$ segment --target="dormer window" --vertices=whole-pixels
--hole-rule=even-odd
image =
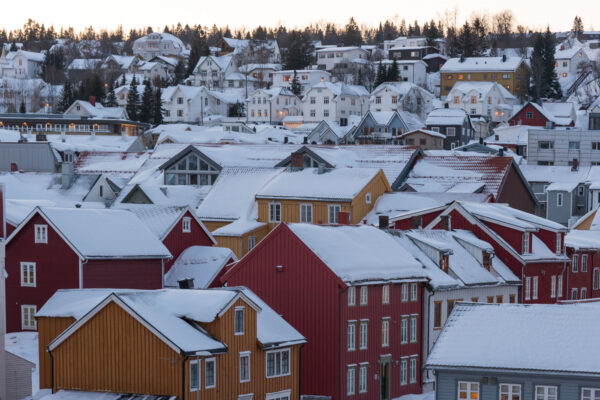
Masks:
[[[449,265],[449,256],[447,255],[442,255],[440,259],[440,269],[446,273],[448,273]]]
[[[523,235],[522,242],[522,253],[525,254],[529,254],[530,252],[530,236],[529,232],[525,232]]]
[[[185,233],[190,233],[191,231],[191,218],[189,217],[184,217],[182,220],[182,232]]]
[[[35,234],[35,238],[34,242],[37,243],[48,243],[47,234],[47,225],[45,224],[36,224],[34,227]]]
[[[483,261],[482,263],[484,268],[488,271],[492,270],[491,269],[491,265],[492,255],[489,253],[485,253],[484,251],[483,256]]]
[[[562,252],[562,237],[560,232],[557,232],[556,235],[556,254],[561,254]]]

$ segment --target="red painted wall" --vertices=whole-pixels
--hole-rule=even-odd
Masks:
[[[540,229],[536,234],[537,237],[544,242],[549,249],[554,252],[556,252],[557,251],[556,247],[556,237],[557,233],[547,230]],[[564,245],[564,233],[560,233],[561,237],[561,244]]]
[[[518,252],[522,254],[523,240],[523,236],[524,232],[514,229],[497,224],[485,221],[481,222],[491,229],[506,241],[514,249]],[[530,233],[530,246],[531,244],[531,235]]]
[[[559,300],[566,300],[566,293],[563,288],[563,296],[560,298],[551,298],[551,276],[553,275],[557,276],[557,285],[558,283],[558,276],[563,273],[563,264],[559,263],[534,263],[528,262],[524,270],[524,276],[522,281],[525,282],[526,277],[531,277],[531,291],[532,295],[529,301],[523,297],[522,303],[527,304],[550,304],[555,303]],[[533,299],[533,277],[538,276],[538,299]],[[563,287],[565,286],[564,277],[563,279]]]
[[[411,227],[412,221],[412,216],[403,219],[401,219],[394,221],[394,229],[403,230],[409,230],[413,228]],[[443,210],[435,211],[436,212],[426,213],[421,215],[422,221],[422,226],[425,227],[439,215]]]
[[[6,268],[8,275],[6,282],[6,298],[7,332],[21,331],[21,305],[36,305],[38,310],[54,293],[58,288],[79,288],[78,257],[54,230],[48,224],[48,244],[34,244],[34,224],[46,224],[45,220],[39,215],[35,215],[29,222],[6,246]],[[21,287],[20,262],[36,262],[36,287]]]
[[[182,252],[189,247],[197,245],[204,246],[212,246],[214,245],[210,238],[195,219],[192,216],[188,210],[179,220],[163,240],[163,242],[174,258],[165,261],[165,274],[170,268]],[[190,228],[191,232],[185,234],[182,229],[182,218],[187,217],[193,218],[191,220]]]
[[[5,215],[5,211],[4,190],[4,184],[0,185],[0,239],[4,238],[8,236],[8,233],[6,232],[7,226]]]
[[[521,121],[521,125],[537,126],[542,127],[546,126],[547,119],[534,107],[530,103],[519,112],[509,120],[509,125],[513,126],[515,125],[519,125],[519,120]],[[526,118],[526,112],[533,112],[533,118],[529,119]]]
[[[301,393],[309,395],[327,395],[339,400],[338,391],[340,387],[339,345],[345,338],[345,326],[340,326],[340,313],[341,282],[284,224],[280,224],[249,253],[236,264],[223,278],[229,286],[244,285],[251,289],[303,335],[307,340],[301,351]],[[284,266],[282,271],[275,269],[279,265]]]
[[[143,289],[158,289],[162,288],[162,264],[160,259],[151,259],[143,260],[104,259],[100,260],[90,260],[83,265],[83,288],[120,288]]]
[[[567,255],[573,260],[573,254],[578,254],[578,263],[577,272],[573,272],[572,264],[567,267],[566,280],[565,284],[566,290],[566,296],[562,299],[571,299],[571,288],[578,288],[578,299],[581,299],[581,288],[587,288],[587,298],[596,298],[600,297],[600,289],[593,290],[593,270],[600,267],[600,251],[575,251],[571,248],[567,248]],[[587,268],[587,272],[582,272],[581,268],[582,262],[581,258],[583,254],[588,254]]]
[[[7,222],[6,223],[6,237],[10,236],[15,229],[17,227]]]

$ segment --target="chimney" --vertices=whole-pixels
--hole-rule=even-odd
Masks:
[[[450,229],[451,231],[450,220],[450,215],[442,215],[441,218],[441,229],[449,231]]]
[[[60,135],[61,137],[61,142],[64,142],[62,143],[66,142],[66,135],[65,131],[61,131]]]
[[[325,165],[323,163],[319,163],[318,166],[318,174],[322,174],[325,173]]]
[[[574,158],[572,162],[572,166],[571,170],[574,171],[578,171],[579,162],[577,158]]]
[[[288,144],[289,140],[287,136],[285,136],[284,139],[284,144]]]
[[[62,177],[61,183],[62,189],[66,189],[70,188],[74,178],[74,165],[71,158],[71,160],[69,161],[64,161],[61,165],[61,169]]]
[[[479,139],[479,144],[483,144],[483,139],[481,136]]]
[[[37,133],[36,136],[36,142],[43,142],[47,141],[47,137],[46,137],[45,133]]]
[[[338,224],[343,225],[349,225],[350,223],[350,213],[348,212],[339,212],[338,215]]]
[[[178,280],[179,288],[182,289],[190,289],[194,288],[194,279],[192,278],[185,278],[187,279]]]
[[[16,172],[18,171],[18,167],[17,163],[13,162],[11,162],[10,167],[10,171],[12,172]]]
[[[500,148],[498,151],[498,156],[503,157],[504,155],[504,148]]]
[[[291,162],[290,166],[292,171],[295,171],[302,170],[304,166],[304,157],[303,153],[299,152],[294,152],[292,153],[291,154]]]
[[[89,103],[93,106],[95,107],[96,103],[96,99],[95,96],[89,96]]]
[[[422,216],[413,216],[411,219],[411,229],[420,229],[422,226]]]
[[[308,138],[306,135],[303,139],[303,144],[308,144]]]
[[[387,215],[379,215],[379,229],[389,229],[389,216]]]

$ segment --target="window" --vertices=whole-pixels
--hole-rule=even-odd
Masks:
[[[417,379],[417,359],[416,357],[412,357],[410,360],[410,383],[416,383]]]
[[[513,304],[516,303],[516,295],[514,294],[510,294],[509,297],[509,303]]]
[[[418,329],[417,321],[418,317],[415,315],[410,317],[410,342],[412,343],[416,343],[417,341],[417,327]]]
[[[35,316],[37,308],[35,305],[21,305],[22,321],[22,330],[35,330],[37,327]]]
[[[522,252],[523,254],[527,254],[530,253],[530,245],[529,241],[530,237],[530,233],[529,232],[525,232],[524,234],[523,232],[522,243]]]
[[[579,258],[578,254],[574,254],[572,260],[572,271],[573,273],[577,273],[578,271],[578,264]]]
[[[493,303],[494,301],[494,297],[492,296],[487,296],[487,303]]]
[[[390,302],[390,286],[388,285],[383,285],[382,288],[382,304],[389,304]]]
[[[270,203],[269,206],[269,222],[276,223],[281,222],[281,203]]]
[[[402,285],[401,283],[401,301],[404,302],[408,302],[409,298],[408,288],[409,290],[409,288],[407,283],[403,283]]]
[[[249,236],[248,239],[248,251],[252,250],[255,247],[256,243],[256,236]]]
[[[240,352],[239,366],[240,382],[249,382],[250,380],[250,352]]]
[[[184,116],[183,111],[184,110],[177,110],[177,115],[178,117],[182,117]]]
[[[592,142],[592,150],[600,150],[600,142]]]
[[[21,287],[36,287],[36,263],[32,262],[20,262],[21,270]]]
[[[600,287],[600,268],[594,268],[593,273],[593,288],[594,290],[598,290]]]
[[[367,391],[367,366],[369,365],[362,364],[359,368],[359,393],[366,393]]]
[[[533,112],[529,111],[527,112],[526,113],[526,119],[533,119]]]
[[[530,300],[531,296],[531,277],[526,277],[525,282],[525,300]]]
[[[382,343],[382,347],[388,347],[389,345],[389,337],[390,319],[388,318],[383,318],[382,321],[382,338],[381,336]]]
[[[356,304],[356,287],[352,286],[351,285],[348,289],[348,306],[355,306]]]
[[[411,301],[413,302],[418,301],[418,284],[416,283],[411,283]]]
[[[290,349],[282,349],[284,350],[269,351],[266,356],[267,360],[267,364],[266,366],[267,370],[266,374],[267,378],[285,376],[290,374]]]
[[[328,111],[327,109],[323,111],[323,116],[325,117],[329,117],[329,109]]]
[[[563,293],[563,279],[562,275],[560,275],[558,276],[557,285],[557,296],[558,298],[562,297]]]
[[[328,98],[327,96],[323,98],[323,103],[325,104],[329,104],[329,96]]]
[[[191,361],[190,362],[190,391],[196,391],[200,389],[200,361],[198,360],[193,360]]]
[[[441,329],[442,323],[442,308],[441,303],[440,301],[436,301],[435,303],[434,301],[434,329]]]
[[[400,384],[403,385],[407,385],[408,381],[408,370],[407,372],[408,366],[408,358],[403,358],[401,359],[400,372]]]
[[[446,130],[446,136],[450,137],[454,137],[456,133],[456,128],[454,127],[448,127]]]
[[[500,384],[500,400],[521,400],[521,385],[515,384]]]
[[[356,387],[355,380],[355,366],[349,366],[347,370],[347,395],[351,395],[355,394],[355,385]]]
[[[191,218],[189,217],[184,217],[182,220],[182,232],[185,233],[190,233],[191,231]]]
[[[349,351],[353,351],[356,349],[355,342],[356,326],[356,322],[354,321],[350,321],[348,322],[347,331],[347,350]]]
[[[365,200],[366,204],[371,204],[372,199],[371,194],[369,191],[365,196]]]
[[[216,360],[215,358],[205,359],[205,388],[207,389],[216,387]]]
[[[312,223],[312,204],[300,204],[300,222],[305,223]]]
[[[571,293],[571,300],[577,300],[578,294],[578,289],[576,288],[572,288]]]
[[[310,104],[316,104],[316,97],[310,97]]]
[[[580,148],[580,142],[576,141],[569,141],[568,149],[571,150],[579,150]]]
[[[558,207],[562,207],[563,205],[563,193],[557,193],[557,205]]]
[[[458,381],[458,399],[463,400],[461,399],[470,400],[479,400],[479,383],[475,382],[468,382]]]
[[[587,298],[587,288],[583,287],[582,289],[581,287],[580,294],[580,299],[583,300]]]
[[[533,293],[532,298],[535,299],[533,300],[538,299],[538,292],[539,282],[539,278],[540,277],[536,276],[534,277],[533,278]]]
[[[392,96],[391,102],[393,103],[391,104],[397,104],[398,102],[398,96]]]
[[[588,255],[586,254],[582,254],[581,259],[581,272],[587,272],[587,267]]]
[[[598,388],[582,388],[581,393],[581,400],[600,400],[600,389]]]
[[[35,224],[34,227],[35,234],[35,238],[34,242],[37,243],[48,243],[47,232],[47,225],[43,224]]]
[[[499,304],[503,303],[503,296],[501,295],[497,295],[496,298],[496,303],[500,303]]]
[[[310,110],[310,117],[315,117],[316,115],[316,111],[313,109],[314,110]]]
[[[376,96],[375,99],[375,103],[377,104],[381,104],[381,98],[380,96]]]
[[[361,286],[360,291],[360,304],[361,306],[369,304],[368,303],[368,286]]]
[[[334,204],[328,206],[328,218],[329,224],[337,224],[339,221],[339,214],[341,211],[341,206],[336,204]]]
[[[555,298],[556,296],[556,277],[557,276],[553,275],[551,277],[551,292],[550,296],[551,298]]]
[[[401,319],[401,344],[405,344],[408,343],[408,321],[409,321],[408,317],[403,316]]]
[[[561,233],[556,233],[556,254],[560,254],[562,251],[562,238]]]
[[[471,104],[476,104],[477,102],[477,96],[471,96]]]
[[[244,333],[244,319],[245,311],[244,307],[236,307],[235,309],[234,320],[234,334],[237,335],[243,335]]]
[[[368,339],[368,320],[361,320],[360,323],[360,332],[359,345],[359,349],[364,350],[362,349],[367,349]]]
[[[183,104],[183,97],[178,97],[177,100],[177,104],[181,104],[179,105]]]
[[[554,142],[552,141],[539,141],[538,144],[538,149],[553,149],[554,147]]]
[[[535,400],[557,400],[557,393],[558,391],[556,386],[535,386]]]

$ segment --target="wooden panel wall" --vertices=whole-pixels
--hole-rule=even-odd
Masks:
[[[212,221],[208,221],[204,220],[202,221],[205,226],[210,232],[214,232],[217,229],[227,225],[231,223],[230,222]]]
[[[72,324],[76,320],[73,318],[50,318],[43,317],[37,318],[38,336],[39,371],[40,385],[40,389],[48,389],[52,387],[51,374],[51,359],[49,354],[46,350],[49,343],[53,341],[56,337]]]
[[[159,395],[180,395],[182,387],[182,357],[173,350],[124,310],[114,303],[110,303],[53,351],[55,390],[107,391],[121,393],[137,393]]]
[[[215,235],[214,237],[219,247],[225,247],[231,249],[240,260],[244,255],[248,253],[248,240],[250,236],[255,236],[255,246],[269,233],[272,228],[267,224],[249,232],[241,236],[223,236]]]
[[[322,201],[283,200],[278,200],[258,199],[258,220],[261,222],[269,222],[269,203],[274,202],[279,202],[282,206],[282,214],[281,216],[282,222],[295,223],[300,222],[300,204],[312,204],[313,208],[313,224],[328,224],[328,205],[333,204],[340,204],[342,212],[351,212],[351,202],[329,201],[331,202]],[[270,223],[271,229],[272,229],[278,224]]]
[[[351,224],[360,224],[364,218],[371,210],[374,206],[376,201],[383,193],[392,191],[387,179],[381,169],[378,174],[366,185],[352,201],[352,205]],[[371,193],[371,203],[366,203],[366,193]]]

